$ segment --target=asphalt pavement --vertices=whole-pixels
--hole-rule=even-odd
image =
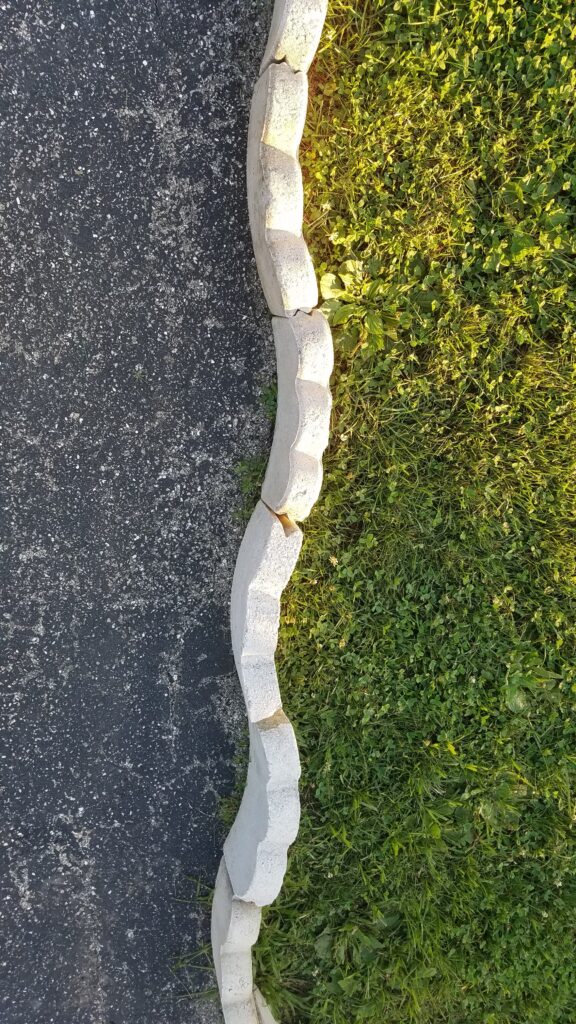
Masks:
[[[227,613],[231,578],[242,531],[237,464],[268,447],[271,429],[261,404],[261,390],[274,377],[271,331],[254,266],[248,228],[244,176],[248,108],[270,17],[269,0],[6,0],[0,4],[0,402],[2,645],[0,657],[0,1021],[5,1024],[215,1024],[222,1019],[215,999],[186,996],[214,985],[202,948],[210,934],[206,890],[214,881],[224,833],[218,818],[219,799],[233,787],[235,750],[244,728],[244,714],[231,656]]]

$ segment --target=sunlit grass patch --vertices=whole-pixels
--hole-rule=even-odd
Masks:
[[[302,156],[306,179],[308,231],[337,345],[332,438],[322,499],[305,527],[304,553],[284,603],[278,662],[285,705],[299,733],[303,765],[303,822],[281,898],[267,913],[257,953],[260,984],[283,1021],[345,1024],[571,1024],[576,1021],[575,914],[576,664],[576,404],[575,169],[576,22],[570,2],[347,3],[335,0],[312,79],[310,112]]]

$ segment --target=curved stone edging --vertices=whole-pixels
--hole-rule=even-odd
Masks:
[[[262,500],[277,513],[300,521],[308,516],[319,494],[322,481],[322,456],[328,442],[331,405],[331,396],[328,385],[333,366],[333,352],[331,335],[326,318],[317,309],[310,314],[299,312],[292,318],[273,317],[272,322],[276,351],[278,390],[276,421],[272,447],[262,489]]]
[[[252,977],[251,950],[260,930],[261,908],[277,897],[285,874],[288,848],[297,835],[300,812],[298,789],[300,766],[294,731],[282,708],[274,660],[279,624],[281,595],[295,567],[303,537],[296,523],[307,517],[319,494],[322,480],[322,455],[328,441],[331,400],[328,385],[333,363],[330,329],[324,315],[317,309],[318,291],[313,265],[302,233],[303,189],[298,150],[305,121],[308,89],[306,73],[315,54],[327,8],[327,0],[276,0],[269,37],[252,101],[247,150],[247,183],[250,226],[259,276],[271,314],[277,359],[278,405],[273,442],[261,496],[243,537],[236,564],[231,597],[231,626],[234,657],[246,705],[250,731],[250,758],[245,790],[235,822],[225,842],[213,900],[211,937],[218,986],[226,1024],[276,1024]]]

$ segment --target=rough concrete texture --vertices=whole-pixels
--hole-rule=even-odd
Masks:
[[[324,315],[317,310],[311,314],[297,313],[293,318],[273,318],[273,329],[276,348],[278,395],[276,419],[273,443],[262,489],[262,497],[265,503],[277,513],[287,515],[293,520],[303,520],[308,516],[318,496],[322,480],[322,455],[328,442],[331,402],[331,397],[328,385],[333,366],[333,350],[330,330]]]
[[[272,65],[263,73],[255,84],[250,112],[248,160],[251,157],[250,147],[253,141],[256,145],[263,143],[295,158],[297,157],[305,122],[308,96],[307,76],[301,73],[294,73],[286,64]]]
[[[244,726],[244,707],[233,667],[227,618],[231,579],[241,533],[236,465],[250,454],[269,449],[269,429],[260,404],[260,388],[274,377],[271,332],[254,265],[246,217],[245,148],[250,96],[262,54],[270,12],[267,0],[11,0],[0,5],[0,226],[0,310],[3,531],[2,792],[0,1018],[3,1024],[212,1024],[222,1019],[216,1002],[181,999],[188,989],[215,985],[205,970],[172,971],[175,956],[196,950],[208,937],[207,910],[196,899],[196,877],[212,886],[221,850],[217,800],[233,786],[235,739]]]
[[[280,708],[281,702],[274,660],[277,641],[280,612],[280,597],[294,569],[302,543],[302,533],[295,524],[278,518],[263,502],[258,502],[241,542],[233,578],[231,601],[231,625],[232,647],[249,720],[253,722],[272,716]]]
[[[300,813],[298,786],[300,767],[297,744],[292,726],[281,709],[271,718],[250,725],[250,757],[246,785],[238,814],[224,845],[224,856],[234,895],[241,899],[263,906],[273,902],[280,890],[286,869],[288,848],[297,836]]]
[[[266,231],[266,245],[255,249],[256,257],[263,288],[272,315],[292,317],[298,310],[311,311],[318,299],[317,285],[313,264],[306,244],[302,236],[287,232],[277,231]]]
[[[265,220],[265,229],[282,231],[300,234],[302,229],[303,209],[303,185],[300,167],[296,159],[262,143],[260,149],[261,156],[262,186],[262,195],[258,198]]]
[[[236,1001],[228,1005],[223,1005],[222,1009],[224,1020],[224,1024],[260,1024],[260,1018],[253,993],[250,993],[246,998],[241,1001]]]
[[[307,71],[315,54],[320,38],[329,0],[276,0],[268,39],[261,67],[262,71],[272,62],[286,61],[294,71]]]
[[[278,316],[292,316],[298,309],[311,310],[318,301],[317,283],[311,259],[302,234],[303,195],[301,177],[297,156],[305,119],[307,100],[307,80],[305,74],[293,72],[286,64],[274,64],[265,70],[255,86],[251,109],[247,153],[247,179],[249,216],[255,255],[262,287],[271,312]]]
[[[251,953],[253,945],[257,940],[260,927],[261,911],[256,905],[235,899],[224,860],[222,860],[217,875],[212,906],[211,942],[219,991],[226,1024],[254,1023],[258,1020],[253,995],[253,986]]]

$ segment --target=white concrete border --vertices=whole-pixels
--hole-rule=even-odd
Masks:
[[[277,0],[274,9],[270,32],[261,67],[261,72],[272,62],[286,61],[293,70],[307,72],[317,49],[328,5],[328,0]]]
[[[231,628],[234,657],[247,709],[250,733],[250,759],[246,784],[238,814],[224,845],[224,854],[216,882],[212,912],[212,947],[225,1024],[275,1024],[272,1013],[252,981],[251,950],[260,928],[260,908],[277,897],[286,869],[288,848],[297,835],[300,811],[298,789],[300,767],[295,734],[282,708],[274,660],[278,632],[281,595],[296,564],[303,537],[295,521],[306,519],[318,496],[322,479],[322,455],[328,440],[331,400],[328,386],[333,360],[330,331],[324,316],[317,310],[318,292],[313,265],[302,233],[303,191],[298,151],[305,120],[308,90],[306,73],[318,46],[328,0],[276,0],[270,33],[252,102],[247,151],[247,188],[250,225],[259,277],[273,318],[278,374],[278,409],[273,443],[261,497],[249,522],[238,555],[231,596]]]
[[[235,896],[258,906],[268,905],[275,900],[280,890],[286,869],[288,847],[296,838],[300,816],[298,785],[300,765],[294,729],[281,709],[273,716],[250,726],[250,759],[245,790],[236,819],[224,844],[224,858]]]
[[[307,101],[307,81],[305,73],[293,71],[285,62],[268,66],[256,84],[251,107],[247,154],[247,187],[249,218],[256,261],[263,290],[271,312],[277,316],[292,316],[299,310],[309,311],[318,303],[318,291],[313,265],[302,234],[303,198],[301,173],[297,155],[305,120]]]
[[[248,1024],[257,1019],[253,991],[251,952],[252,946],[256,941],[260,929],[261,911],[259,907],[235,898],[224,860],[222,859],[216,880],[212,908],[211,938],[215,970],[226,1024]]]
[[[302,545],[302,533],[296,525],[286,518],[280,519],[263,501],[259,501],[248,524],[238,555],[232,585],[230,620],[233,652],[250,722],[256,722],[274,715],[282,707],[274,660],[280,616],[280,597],[293,572]]]
[[[328,385],[333,365],[333,353],[330,329],[324,315],[317,310],[309,314],[299,312],[292,318],[274,317],[272,321],[276,350],[278,389],[276,422],[272,447],[262,490],[262,498],[271,509],[294,520],[303,520],[308,516],[319,495],[322,481],[322,456],[328,441],[331,404],[331,397]]]

